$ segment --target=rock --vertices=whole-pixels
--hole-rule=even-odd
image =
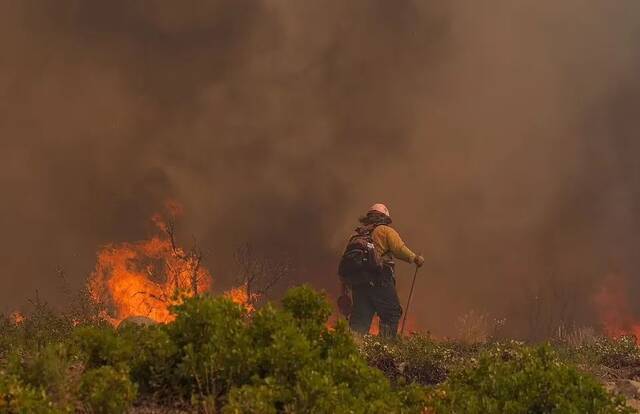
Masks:
[[[636,399],[640,398],[640,382],[624,379],[626,380],[620,380],[615,382],[614,391],[615,391],[629,399]]]
[[[150,318],[143,316],[131,316],[119,322],[118,328],[129,325],[146,326],[150,326],[158,324],[156,321]]]

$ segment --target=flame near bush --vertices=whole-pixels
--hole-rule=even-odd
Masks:
[[[105,316],[110,322],[117,324],[130,316],[145,316],[161,323],[170,322],[174,317],[169,310],[171,306],[180,303],[184,298],[196,295],[209,289],[212,283],[212,278],[209,271],[201,265],[202,256],[195,247],[188,251],[176,245],[173,230],[173,225],[160,215],[155,215],[152,219],[159,231],[149,239],[131,243],[127,242],[106,245],[98,252],[96,266],[89,280],[89,291],[93,300],[106,306]],[[172,218],[181,213],[181,208],[175,203],[169,203],[166,207]]]
[[[598,291],[594,299],[595,303],[604,332],[608,337],[617,338],[632,335],[636,337],[636,342],[640,337],[640,321],[637,320],[632,309],[628,295],[629,290],[623,278],[615,274],[611,274],[605,278],[604,282]]]

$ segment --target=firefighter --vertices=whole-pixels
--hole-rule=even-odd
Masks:
[[[365,335],[369,330],[373,317],[376,313],[380,320],[380,336],[392,337],[396,335],[402,311],[396,289],[394,270],[394,258],[422,267],[425,258],[412,252],[405,244],[396,230],[391,227],[392,220],[388,208],[383,204],[374,204],[360,220],[361,226],[356,229],[356,233],[350,240],[340,263],[339,273],[342,281],[343,297],[338,304],[345,313],[345,297],[351,296],[352,305],[350,310],[349,321],[352,330]]]

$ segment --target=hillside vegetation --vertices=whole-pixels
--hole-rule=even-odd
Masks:
[[[95,317],[80,319],[39,306],[20,323],[5,316],[0,323],[0,413],[55,413],[78,412],[100,413],[145,412],[273,413],[633,413],[622,398],[606,390],[597,378],[622,372],[631,377],[640,365],[640,351],[632,339],[613,340],[598,339],[577,346],[561,343],[530,346],[515,341],[472,345],[435,340],[418,334],[398,341],[384,341],[374,337],[354,338],[342,321],[327,329],[331,308],[324,296],[305,286],[291,289],[278,306],[270,303],[251,313],[227,298],[206,296],[189,299],[172,309],[177,318],[169,324],[145,326],[126,324],[117,329]]]

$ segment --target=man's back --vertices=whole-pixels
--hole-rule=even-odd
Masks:
[[[396,230],[387,225],[378,225],[372,234],[372,237],[376,250],[380,257],[387,258],[391,256],[396,259],[405,261],[410,263],[414,262],[416,255],[406,245]]]

